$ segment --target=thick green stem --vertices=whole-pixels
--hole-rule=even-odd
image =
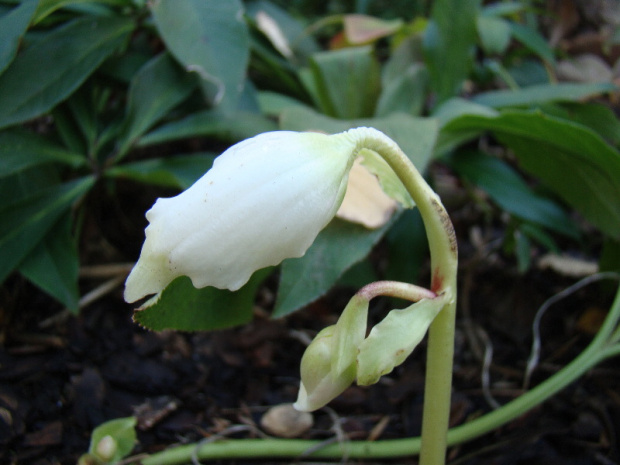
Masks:
[[[413,199],[422,216],[430,248],[432,276],[431,291],[438,294],[447,293],[449,297],[448,303],[434,320],[429,329],[422,432],[422,445],[420,460],[422,465],[441,465],[445,463],[446,441],[450,413],[456,305],[457,247],[454,230],[448,215],[439,198],[426,182],[410,160],[394,142],[382,133],[371,128],[360,128],[349,132],[355,136],[359,136],[358,147],[375,151],[383,158],[397,175]]]

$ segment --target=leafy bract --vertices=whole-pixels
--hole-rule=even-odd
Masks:
[[[133,20],[121,17],[97,17],[93,16],[75,20],[50,32],[19,54],[0,77],[0,128],[23,122],[41,115],[66,98],[109,56],[120,46],[134,27]],[[41,79],[42,72],[46,78]]]
[[[255,294],[259,286],[269,273],[271,269],[263,269],[255,273],[247,284],[235,292],[209,287],[198,289],[194,288],[189,278],[185,276],[177,278],[163,290],[158,301],[152,304],[148,302],[134,313],[134,320],[143,326],[152,330],[173,329],[187,331],[214,330],[244,324],[251,320],[253,313],[253,305]]]

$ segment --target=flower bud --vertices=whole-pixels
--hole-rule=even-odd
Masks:
[[[343,392],[355,380],[355,362],[351,363],[344,371],[337,375],[332,370],[333,337],[336,326],[332,325],[320,331],[304,353],[301,363],[301,383],[297,401],[293,406],[299,411],[312,411],[321,408]]]

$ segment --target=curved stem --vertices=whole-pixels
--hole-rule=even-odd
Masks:
[[[397,175],[411,196],[420,212],[424,223],[430,251],[432,276],[431,291],[437,294],[448,293],[448,303],[439,313],[429,328],[422,431],[422,447],[419,461],[423,465],[439,465],[444,464],[447,444],[446,439],[450,413],[456,306],[457,245],[452,223],[437,194],[433,191],[413,164],[396,143],[380,132],[372,128],[358,128],[348,132],[357,139],[359,151],[363,148],[373,150],[383,158]]]
[[[388,296],[414,302],[424,299],[432,299],[438,296],[437,294],[425,288],[411,284],[394,281],[376,281],[365,286],[359,290],[356,294],[363,297],[369,301],[378,296]]]

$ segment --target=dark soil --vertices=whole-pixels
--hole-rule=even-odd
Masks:
[[[269,406],[296,400],[304,335],[311,337],[320,329],[334,322],[354,290],[338,289],[310,307],[284,319],[270,320],[267,313],[273,302],[273,282],[260,291],[254,321],[247,326],[211,333],[148,332],[132,322],[132,308],[122,301],[121,287],[87,307],[78,317],[70,316],[42,327],[40,322],[62,310],[37,290],[15,276],[6,286],[2,311],[4,343],[0,349],[0,462],[10,464],[70,464],[88,449],[91,429],[109,419],[137,415],[140,441],[134,452],[155,452],[174,445],[195,442],[240,424],[247,427],[231,437],[256,437],[261,432],[260,419]],[[452,212],[461,245],[461,289],[456,350],[452,425],[463,423],[493,409],[481,388],[482,360],[480,329],[484,331],[493,348],[489,393],[500,405],[521,394],[524,370],[531,343],[531,326],[536,309],[548,298],[576,281],[549,270],[533,269],[524,275],[516,274],[514,262],[491,247],[481,248],[469,240],[474,230],[481,231],[488,247],[497,233],[491,226],[477,227],[478,214],[465,207]],[[542,405],[488,435],[450,450],[451,464],[605,464],[620,463],[620,367],[613,360],[593,370]],[[351,387],[325,410],[314,413],[314,425],[303,438],[333,438],[335,420],[350,440],[369,438],[387,439],[419,435],[424,376],[424,347],[420,348],[401,366],[372,388]],[[534,384],[547,378],[575,357],[587,344],[610,303],[614,288],[594,284],[553,306],[542,321],[542,361],[532,380]],[[390,303],[378,300],[372,309],[381,317]],[[414,459],[381,462],[386,463],[416,463]],[[251,463],[241,459],[227,463]]]

